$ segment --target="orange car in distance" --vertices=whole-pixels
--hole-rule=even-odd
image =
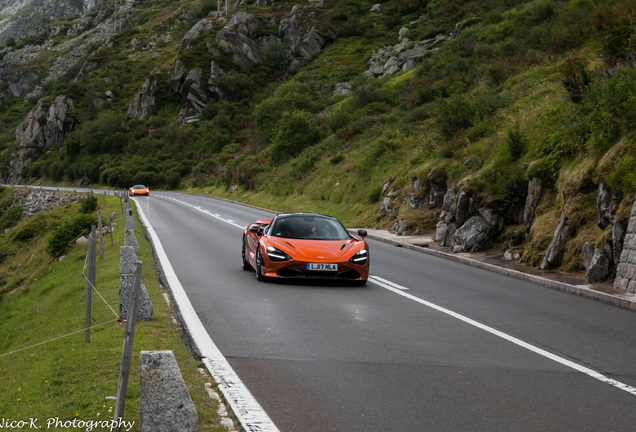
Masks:
[[[136,185],[134,186],[129,188],[129,195],[131,196],[144,195],[149,196],[149,188],[143,185]]]
[[[325,279],[340,281],[350,281],[363,285],[367,282],[370,262],[369,247],[364,239],[367,234],[365,230],[358,230],[359,239],[350,235],[346,228],[335,218],[318,214],[304,213],[278,214],[271,220],[258,220],[250,224],[244,231],[242,249],[242,266],[244,270],[254,270],[259,281],[270,278]]]

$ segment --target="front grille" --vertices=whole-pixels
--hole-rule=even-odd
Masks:
[[[350,269],[337,272],[315,271],[303,270],[291,267],[287,267],[277,271],[277,276],[281,278],[301,278],[324,279],[354,280],[359,279],[361,275],[357,271]]]

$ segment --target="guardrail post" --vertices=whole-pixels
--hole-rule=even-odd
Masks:
[[[98,218],[98,231],[99,235],[100,255],[100,259],[104,259],[103,242],[103,229],[102,218],[102,214],[101,210],[98,210],[97,214]]]
[[[91,300],[92,288],[95,282],[95,267],[96,263],[95,254],[95,228],[94,224],[91,228],[91,233],[89,236],[87,259],[87,274],[86,297],[85,333],[85,342],[90,344],[91,309]]]
[[[123,416],[127,388],[130,372],[136,322],[137,305],[136,305],[142,279],[142,263],[137,260],[136,268],[133,277],[133,289],[130,301],[130,306],[126,326],[119,379],[118,386],[116,404],[114,414],[114,420],[119,423]],[[115,432],[119,432],[119,427],[115,427]]]

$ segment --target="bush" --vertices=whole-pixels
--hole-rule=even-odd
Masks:
[[[506,141],[506,146],[509,154],[512,160],[519,160],[522,156],[525,150],[526,144],[526,139],[520,130],[518,126],[517,127],[508,131],[508,135]]]
[[[568,93],[573,103],[581,103],[585,89],[590,84],[590,79],[585,66],[585,62],[576,53],[569,56],[566,60],[561,70],[562,82]]]
[[[628,62],[619,62],[614,66],[605,70],[600,76],[596,77],[588,87],[582,99],[581,108],[581,121],[577,127],[578,135],[584,140],[589,140],[590,146],[599,153],[604,153],[624,134],[636,129],[636,107],[633,102],[636,98],[636,61],[632,60]]]
[[[84,214],[93,213],[97,208],[97,197],[91,193],[87,193],[84,197],[79,199],[80,207],[79,211]]]
[[[55,256],[60,253],[64,252],[79,235],[90,232],[91,226],[96,224],[97,221],[95,215],[81,214],[73,219],[66,221],[53,231],[47,245],[46,250],[51,256]]]
[[[296,111],[285,113],[278,123],[277,130],[270,147],[270,158],[273,163],[278,164],[283,162],[297,155],[303,150],[309,146],[315,144],[319,138],[319,130],[317,122],[315,118],[312,114],[305,111],[296,110]]]
[[[4,212],[0,211],[0,230],[3,231],[16,225],[20,222],[23,212],[23,208],[21,205],[18,205],[7,208]]]

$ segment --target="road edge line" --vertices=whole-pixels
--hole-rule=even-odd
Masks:
[[[221,391],[228,402],[239,422],[246,431],[271,432],[278,432],[279,430],[236,373],[215,344],[201,322],[176,274],[154,229],[149,222],[140,206],[136,204],[136,210],[150,240],[157,259],[160,263],[169,289],[176,304],[179,317],[207,369],[218,384]]]

